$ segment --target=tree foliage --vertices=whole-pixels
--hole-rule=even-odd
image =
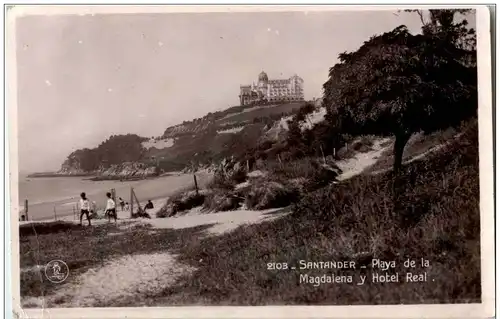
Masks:
[[[107,168],[115,164],[138,161],[143,158],[146,150],[141,144],[148,139],[134,134],[128,134],[126,135],[113,135],[93,149],[86,148],[77,150],[70,154],[63,165],[71,167],[79,167],[85,171],[93,171],[102,168]]]
[[[475,33],[466,27],[467,21],[455,23],[453,18],[457,11],[443,10],[434,10],[431,14],[431,23],[422,26],[422,34],[412,35],[405,26],[400,26],[389,32],[370,38],[357,51],[339,54],[339,62],[330,69],[328,81],[324,85],[324,105],[327,109],[326,120],[340,132],[356,135],[366,134],[391,135],[396,136],[395,151],[395,170],[399,169],[404,146],[412,134],[421,130],[428,132],[460,123],[463,119],[476,114],[477,106],[477,70],[472,58],[476,50],[463,44]]]

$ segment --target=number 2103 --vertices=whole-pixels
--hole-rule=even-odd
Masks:
[[[284,270],[288,269],[288,267],[287,263],[278,263],[270,262],[272,263],[267,263],[267,270]]]

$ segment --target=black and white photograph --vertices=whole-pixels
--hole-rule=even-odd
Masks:
[[[211,306],[287,306],[394,306],[386,317],[420,316],[398,308],[416,305],[450,307],[454,316],[493,316],[493,147],[489,13],[487,7],[301,6],[187,6],[183,9],[116,6],[71,7],[15,6],[7,10],[7,32],[12,33],[6,79],[10,84],[10,137],[12,257],[14,304],[20,316],[33,311],[67,308],[66,319],[96,308],[123,318],[120,311],[138,307],[138,316],[155,307],[189,308]],[[289,319],[309,313],[291,309],[281,314]],[[373,308],[358,313],[361,318],[375,314]],[[329,309],[329,317],[344,313]]]

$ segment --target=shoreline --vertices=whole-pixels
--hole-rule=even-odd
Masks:
[[[132,181],[145,180],[174,175],[185,174],[180,171],[173,171],[169,172],[165,172],[157,175],[135,176],[109,175],[105,176],[94,173],[68,174],[55,172],[45,172],[28,174],[25,178],[42,178],[75,177],[84,177],[83,180],[94,181]]]
[[[86,192],[90,200],[96,201],[97,205],[97,209],[101,209],[104,204],[104,192],[115,187],[117,199],[120,196],[130,203],[130,187],[134,188],[136,195],[141,203],[145,200],[156,200],[169,197],[174,193],[193,184],[193,179],[192,174],[184,174],[176,172],[141,180],[129,180],[120,182],[115,180],[101,181],[89,181],[86,179],[80,179],[88,183],[81,190]],[[56,214],[58,219],[63,217],[72,216],[74,205],[78,202],[80,190],[72,196],[58,197],[54,199],[30,202],[28,197],[28,216],[30,221],[54,220]],[[196,174],[200,188],[207,184],[213,175],[208,172],[200,171]],[[13,209],[14,218],[19,220],[20,216],[24,214],[24,201],[18,203],[18,209]]]
[[[47,178],[66,177],[94,177],[97,175],[94,173],[89,173],[71,174],[67,174],[55,172],[41,172],[39,173],[35,173],[29,174],[25,177],[28,178]]]

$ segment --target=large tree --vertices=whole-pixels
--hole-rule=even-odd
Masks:
[[[441,10],[433,12],[431,22],[422,26],[422,34],[412,35],[405,26],[400,26],[389,32],[370,38],[357,51],[339,54],[340,62],[331,68],[328,81],[324,85],[324,105],[327,109],[327,120],[341,132],[355,135],[370,134],[395,136],[394,151],[394,169],[397,173],[401,167],[404,147],[413,133],[421,131],[428,132],[460,123],[462,119],[475,115],[477,110],[477,72],[474,61],[475,49],[464,45],[465,39],[475,33],[466,27],[466,22],[455,23],[453,18],[458,11]]]

